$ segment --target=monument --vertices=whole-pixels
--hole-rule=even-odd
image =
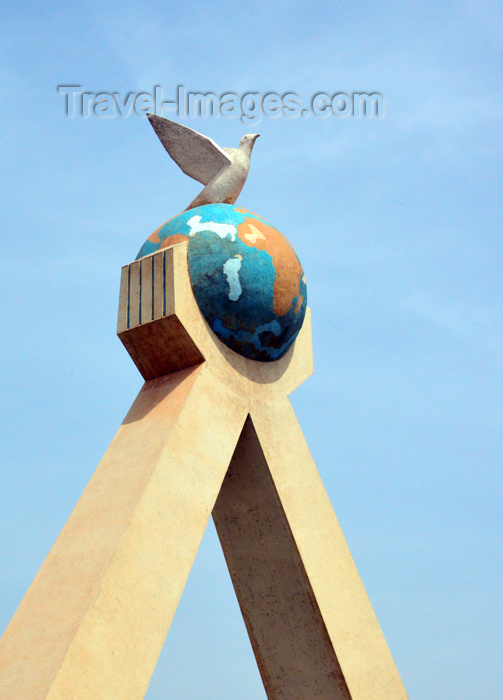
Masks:
[[[117,333],[146,381],[0,641],[0,697],[4,700],[133,700],[144,696],[210,515],[214,521],[268,698],[296,700],[406,700],[407,696],[287,396],[312,373],[311,331],[305,278],[300,261],[285,237],[265,219],[234,204],[247,178],[250,154],[257,134],[244,136],[238,149],[221,149],[212,140],[182,126],[151,115],[150,120],[161,141],[183,170],[206,186],[186,210],[159,228],[143,245],[136,260],[122,268]]]

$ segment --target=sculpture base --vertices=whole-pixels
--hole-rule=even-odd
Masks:
[[[171,261],[173,298],[167,315],[176,318],[204,361],[177,369],[167,375],[147,380],[0,641],[0,696],[6,700],[89,698],[127,700],[144,696],[211,512],[213,516],[269,699],[404,700],[407,696],[287,396],[312,371],[309,315],[292,350],[276,363],[259,363],[237,356],[217,340],[203,321],[189,287],[186,265],[186,243],[165,252]],[[122,286],[119,332],[143,332],[158,322],[136,316],[137,324],[121,330],[124,317],[132,319],[136,311]],[[146,362],[150,345],[136,345],[140,361]]]

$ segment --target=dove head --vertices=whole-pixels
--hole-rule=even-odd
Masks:
[[[250,154],[253,148],[254,144],[256,140],[261,134],[248,134],[243,136],[240,141],[239,148],[244,151],[248,154]]]

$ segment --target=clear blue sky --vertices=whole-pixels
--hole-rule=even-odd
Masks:
[[[0,626],[3,630],[76,502],[141,385],[140,376],[115,335],[120,266],[132,260],[146,237],[196,196],[198,184],[183,176],[164,152],[144,117],[67,119],[57,84],[80,84],[91,91],[142,91],[161,83],[169,94],[179,83],[194,91],[295,92],[307,99],[316,92],[379,91],[386,99],[384,119],[266,118],[250,130],[237,119],[191,119],[184,123],[232,147],[246,131],[261,131],[240,203],[267,218],[289,237],[305,267],[314,326],[315,375],[293,395],[294,406],[411,700],[500,700],[502,691],[502,399],[503,321],[501,212],[502,8],[496,1],[436,2],[184,2],[21,2],[3,3],[0,85],[3,176],[1,281],[2,315],[2,442],[0,484]],[[211,522],[147,695],[148,700],[255,700],[265,696]]]

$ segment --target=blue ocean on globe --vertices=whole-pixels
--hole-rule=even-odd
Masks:
[[[275,361],[284,356],[296,338],[302,326],[307,308],[307,291],[304,273],[298,257],[285,237],[266,220],[238,206],[218,203],[206,205],[188,210],[170,220],[151,235],[140,250],[137,259],[188,239],[188,263],[191,285],[201,313],[213,331],[224,344],[244,357],[259,361]]]

